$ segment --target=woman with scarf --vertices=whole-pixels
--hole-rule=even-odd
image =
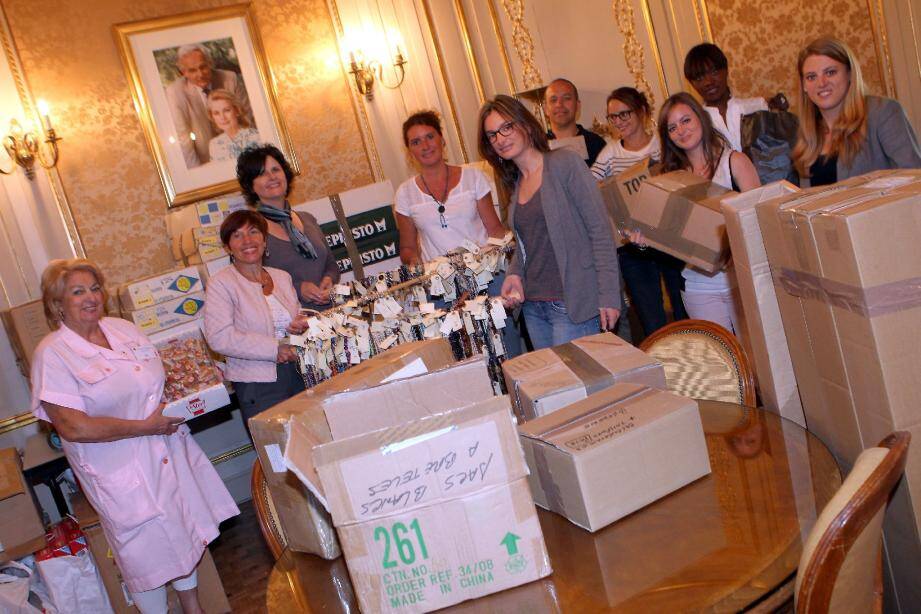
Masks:
[[[270,144],[246,149],[237,159],[237,178],[245,198],[266,219],[268,230],[263,265],[285,271],[291,275],[301,306],[319,311],[331,307],[330,295],[333,285],[339,278],[339,270],[336,261],[314,216],[303,211],[293,215],[287,198],[291,190],[294,173],[279,149]]]

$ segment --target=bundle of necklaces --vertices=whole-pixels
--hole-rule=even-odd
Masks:
[[[500,367],[506,353],[501,331],[505,326],[506,312],[499,298],[486,296],[486,288],[495,275],[504,270],[511,248],[511,236],[501,240],[490,240],[490,244],[481,248],[471,244],[419,266],[401,268],[334,286],[334,306],[310,318],[304,335],[290,335],[289,342],[298,349],[300,371],[308,388],[399,344],[442,336],[447,338],[458,361],[480,353],[488,356],[488,368],[496,394],[503,394],[505,386]]]

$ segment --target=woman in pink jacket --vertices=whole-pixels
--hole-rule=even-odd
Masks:
[[[251,417],[305,389],[305,385],[296,365],[298,357],[293,347],[283,342],[288,333],[300,333],[305,330],[307,317],[299,314],[299,304],[290,275],[286,271],[262,265],[266,245],[267,223],[262,216],[250,210],[242,210],[230,214],[221,225],[220,237],[231,258],[232,265],[223,269],[213,276],[207,285],[204,312],[205,336],[211,348],[227,357],[225,377],[233,383],[244,419],[247,423]]]
[[[163,614],[167,613],[166,584],[171,582],[186,614],[200,613],[195,570],[208,543],[218,537],[218,523],[240,512],[208,458],[203,453],[180,418],[164,416],[161,400],[166,376],[157,350],[132,322],[105,316],[106,296],[102,272],[88,260],[53,260],[43,273],[41,285],[46,318],[54,332],[46,336],[35,350],[31,371],[32,409],[37,418],[50,422],[61,436],[64,452],[86,496],[99,515],[103,529],[129,591],[142,614]]]

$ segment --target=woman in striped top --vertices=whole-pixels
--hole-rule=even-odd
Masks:
[[[688,318],[681,297],[683,282],[681,274],[684,265],[682,261],[660,251],[628,243],[617,250],[620,267],[628,293],[636,310],[645,336],[650,334],[667,323],[661,279],[669,296],[675,320]],[[657,134],[651,128],[651,108],[645,96],[633,87],[622,87],[612,91],[607,100],[607,118],[620,137],[602,150],[592,168],[592,172],[598,181],[618,174],[637,163],[648,158],[651,164],[660,160],[660,141]]]

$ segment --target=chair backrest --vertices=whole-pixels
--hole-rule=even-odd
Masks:
[[[275,560],[279,559],[287,545],[287,540],[276,510],[271,494],[268,489],[265,477],[260,461],[257,459],[254,463],[252,472],[251,485],[252,495],[261,532]]]
[[[883,518],[890,495],[902,474],[906,463],[911,434],[898,430],[885,438],[878,446],[862,452],[839,490],[832,498],[819,516],[805,544],[799,566],[794,596],[797,614],[835,612],[851,613],[880,612],[882,603],[881,537]]]
[[[639,348],[663,363],[668,389],[683,396],[699,399],[732,402],[753,407],[756,403],[756,399],[753,370],[744,350],[733,334],[717,324],[702,320],[687,319],[672,323],[656,331],[641,343]]]

